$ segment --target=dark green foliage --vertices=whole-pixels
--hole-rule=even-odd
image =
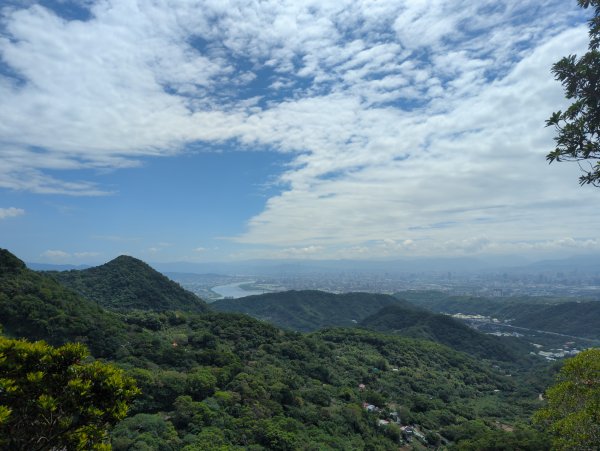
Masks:
[[[0,249],[0,274],[14,274],[26,269],[26,265],[19,259],[14,255],[5,249]]]
[[[559,373],[557,383],[547,390],[546,395],[549,403],[536,414],[536,421],[547,427],[548,431],[554,436],[553,445],[556,450],[570,450],[577,449],[585,450],[600,449],[600,348],[585,351],[566,361]]]
[[[111,443],[115,451],[125,450],[172,451],[180,449],[181,441],[172,423],[164,418],[160,415],[142,414],[138,414],[125,420],[113,429]]]
[[[51,278],[27,269],[23,263],[7,251],[0,249],[0,264],[2,268],[0,275],[0,321],[6,334],[37,340],[43,339],[52,344],[62,344],[68,341],[78,341],[87,344],[95,356],[113,355],[125,340],[125,327],[121,320],[114,315],[106,312],[98,306],[85,300],[70,290],[65,288]]]
[[[439,292],[402,292],[395,295],[399,297],[434,311],[448,313],[480,314],[497,318],[501,320],[510,320],[510,324],[517,326],[594,339],[600,339],[600,302],[596,301],[578,302],[563,299],[537,298],[524,297],[520,298],[493,299],[477,297],[454,296]]]
[[[131,400],[138,392],[133,380],[124,376],[123,372],[110,365],[98,362],[86,363],[87,351],[83,345],[69,344],[55,348],[43,342],[30,342],[8,339],[0,336],[0,414],[0,447],[7,450],[29,450],[67,449],[71,450],[106,449],[102,445],[107,442],[107,427],[124,418]]]
[[[63,295],[62,304],[72,318],[82,321],[86,314],[97,311],[96,320],[113,326],[115,346],[97,350],[121,365],[137,382],[143,393],[132,405],[130,418],[113,429],[112,442],[116,449],[255,449],[363,449],[398,450],[398,429],[377,426],[377,421],[397,412],[405,425],[416,423],[431,442],[448,439],[443,430],[480,418],[483,431],[495,431],[495,421],[509,422],[524,421],[539,404],[537,393],[516,374],[508,378],[503,370],[439,344],[355,328],[324,330],[307,335],[283,330],[241,314],[140,311],[107,314],[96,305],[57,285],[53,279],[21,268],[11,276],[3,275],[3,286],[19,291],[29,280],[32,313],[47,308],[39,286],[50,286],[55,292],[50,299]],[[13,292],[2,289],[8,307],[0,318],[3,324],[21,324],[10,332],[24,335],[49,333],[47,329],[36,329],[38,316],[20,312],[18,321],[11,317],[12,311],[21,311]],[[66,322],[56,341],[66,340],[73,336],[72,322]],[[367,412],[362,402],[375,403],[380,411]],[[101,347],[102,341],[93,339],[95,346]]]
[[[539,306],[536,312],[534,308],[519,309],[515,308],[513,325],[536,329],[550,331],[570,335],[595,339],[600,339],[600,302],[596,301],[590,302],[567,302],[555,305]]]
[[[290,291],[249,296],[244,298],[219,300],[210,305],[220,311],[244,313],[287,329],[305,332],[313,331],[321,328],[335,326],[348,327],[376,312],[383,307],[389,305],[403,305],[409,307],[408,303],[388,295],[368,293],[354,293],[336,294],[312,290]]]
[[[513,361],[518,359],[520,355],[496,337],[483,334],[446,315],[436,314],[421,310],[409,309],[397,306],[389,306],[362,321],[360,326],[379,331],[390,332],[417,338],[422,338],[444,344],[455,349],[481,358],[505,361]]]
[[[128,310],[132,309],[164,311],[169,310],[176,310],[202,312],[207,310],[206,304],[192,293],[185,290],[179,285],[153,269],[144,262],[129,256],[121,256],[103,265],[87,269],[47,273],[64,285],[76,291],[86,298],[93,301],[106,308],[118,310]]]
[[[509,431],[501,429],[489,430],[484,425],[481,429],[469,431],[468,426],[462,433],[464,438],[458,441],[457,445],[454,446],[450,449],[458,451],[512,451],[516,450],[525,451],[550,451],[550,446],[548,437],[542,432],[527,426],[520,425],[513,430]]]
[[[589,34],[590,38],[589,49],[583,56],[570,55],[553,64],[552,71],[556,79],[561,82],[565,90],[566,98],[574,101],[567,110],[554,112],[547,122],[547,126],[554,126],[557,132],[555,150],[548,154],[546,159],[550,162],[559,161],[571,161],[596,160],[594,164],[590,164],[589,170],[583,169],[584,174],[580,178],[580,184],[592,184],[596,186],[600,186],[600,127],[600,20],[600,0],[577,0],[580,7],[587,8],[591,5],[594,9],[594,16],[589,22]]]

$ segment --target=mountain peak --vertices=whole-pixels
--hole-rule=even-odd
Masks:
[[[134,257],[127,255],[121,255],[100,266],[128,265],[142,265],[145,267],[149,267],[149,265],[143,261]]]
[[[105,307],[120,310],[135,309],[164,311],[165,310],[206,311],[207,307],[203,301],[192,293],[185,290],[180,286],[163,275],[141,260],[127,255],[121,255],[103,265],[82,270],[60,272],[52,274],[56,279],[78,292],[85,297],[96,302]]]

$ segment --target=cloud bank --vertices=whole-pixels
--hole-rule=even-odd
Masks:
[[[563,0],[513,0],[472,2],[467,0],[403,1],[153,1],[90,2],[86,15],[77,21],[38,5],[3,8],[0,39],[0,188],[75,195],[106,195],[110,190],[92,181],[59,176],[87,169],[118,169],[137,165],[142,157],[175,155],[191,144],[223,144],[240,149],[266,148],[291,155],[292,161],[278,180],[282,192],[269,199],[261,213],[249,219],[245,231],[232,239],[244,246],[268,246],[277,255],[379,256],[405,254],[468,253],[511,248],[515,243],[552,242],[568,236],[576,242],[594,239],[599,217],[591,207],[595,193],[577,188],[577,167],[545,166],[544,156],[552,146],[552,131],[543,128],[546,117],[564,104],[562,91],[549,72],[550,65],[563,55],[584,50],[588,39],[580,12]]]

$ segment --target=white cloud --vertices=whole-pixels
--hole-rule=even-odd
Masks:
[[[20,216],[25,214],[25,210],[18,208],[12,207],[8,207],[10,208],[0,208],[0,220],[7,218],[15,217]]]
[[[98,256],[101,254],[98,252],[93,252],[85,251],[83,252],[77,252],[73,253],[73,256],[77,258],[81,258],[94,257]]]
[[[130,167],[143,156],[172,155],[193,141],[218,142],[234,139],[240,149],[263,145],[292,155],[292,162],[279,180],[284,192],[269,199],[263,211],[249,220],[247,230],[234,240],[256,246],[275,246],[281,255],[383,255],[489,251],[510,243],[555,240],[577,229],[579,236],[594,236],[599,218],[592,208],[594,193],[576,186],[576,166],[544,166],[544,154],[552,147],[552,131],[543,128],[545,118],[564,103],[560,85],[553,80],[548,68],[560,56],[585,49],[587,37],[578,9],[562,0],[491,0],[317,1],[278,0],[269,1],[111,2],[95,1],[89,21],[65,21],[38,4],[26,9],[4,9],[0,40],[0,57],[22,80],[22,84],[0,75],[0,187],[43,193],[102,195],[111,191],[90,181],[58,179],[48,171]],[[260,71],[269,74],[262,91],[249,89]],[[156,253],[164,246],[156,245],[147,251]]]
[[[45,250],[41,255],[42,257],[46,257],[50,259],[62,259],[70,257],[71,255],[70,253],[60,250]]]
[[[85,259],[91,257],[95,257],[101,255],[99,252],[82,251],[80,252],[68,252],[61,250],[52,250],[50,249],[43,252],[41,256],[46,258],[50,260],[81,259]]]

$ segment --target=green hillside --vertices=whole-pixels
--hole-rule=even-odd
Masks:
[[[6,334],[17,337],[26,337],[34,340],[43,339],[53,344],[61,344],[68,341],[79,341],[87,344],[96,356],[112,355],[116,352],[124,338],[126,328],[121,319],[59,284],[56,280],[45,275],[27,269],[24,263],[6,250],[0,248],[0,322]]]
[[[153,269],[144,262],[129,256],[121,256],[101,266],[80,270],[75,270],[59,272],[46,272],[62,284],[76,291],[87,299],[91,300],[106,308],[117,310],[128,310],[132,309],[164,311],[169,310],[177,310],[201,312],[207,310],[206,304],[192,293],[185,290],[179,285]]]
[[[446,315],[436,314],[421,310],[408,309],[399,306],[391,305],[384,308],[378,312],[361,321],[360,325],[373,330],[392,333],[417,338],[421,338],[443,344],[452,348],[481,358],[504,361],[515,361],[520,359],[530,351],[512,341],[508,346],[506,340],[481,333]]]
[[[328,329],[308,335],[285,331],[241,314],[138,311],[111,313],[59,284],[50,276],[31,271],[7,251],[1,251],[0,256],[0,325],[11,336],[47,340],[55,344],[78,340],[87,342],[95,356],[104,356],[126,369],[143,391],[127,417],[112,430],[111,439],[114,450],[152,449],[177,450],[234,449],[355,449],[396,450],[403,438],[398,425],[413,424],[423,435],[419,439],[433,448],[444,442],[458,442],[499,435],[520,441],[525,440],[500,430],[497,424],[514,424],[525,421],[540,403],[537,396],[546,381],[527,382],[515,373],[508,377],[504,368],[494,367],[465,354],[435,343],[357,329]],[[542,444],[547,439],[526,426],[526,440]],[[394,420],[387,426],[378,426],[378,420]],[[371,412],[362,403],[373,405]]]
[[[312,331],[331,326],[350,327],[355,325],[363,319],[389,305],[401,305],[407,308],[411,308],[410,304],[388,295],[358,292],[352,293],[336,294],[313,290],[302,290],[254,295],[236,299],[227,299],[216,301],[210,305],[217,310],[222,311],[244,313],[287,329],[304,332]]]
[[[530,351],[525,346],[512,342],[507,346],[506,340],[486,335],[472,329],[462,323],[447,316],[434,313],[388,295],[365,293],[334,294],[318,291],[287,291],[218,301],[210,305],[218,310],[244,313],[254,317],[288,329],[306,332],[333,326],[354,327],[358,325],[374,330],[434,341],[481,358],[509,361],[517,360]]]
[[[600,340],[600,301],[575,302],[568,298],[548,298],[516,297],[497,299],[463,296],[453,296],[439,292],[400,292],[395,296],[436,312],[474,314],[479,314],[493,317],[503,320],[509,320],[511,325],[592,339]]]

